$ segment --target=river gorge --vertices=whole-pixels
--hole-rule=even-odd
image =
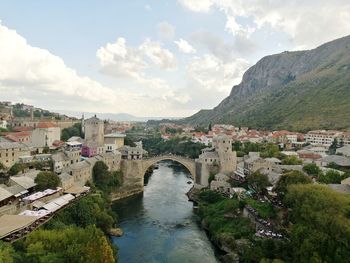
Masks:
[[[113,243],[119,247],[118,256],[118,262],[124,263],[179,262],[198,262],[205,263],[218,262],[215,253],[215,249],[210,242],[206,234],[198,225],[192,202],[189,202],[186,194],[193,185],[187,182],[192,181],[187,170],[183,166],[171,161],[164,161],[157,164],[159,168],[154,170],[150,177],[146,179],[147,181],[142,194],[116,202],[113,206],[113,210],[118,214],[119,222],[119,227],[123,229],[124,233],[123,237],[113,237]]]

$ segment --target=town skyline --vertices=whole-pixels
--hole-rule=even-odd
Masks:
[[[151,1],[140,1],[136,3],[115,3],[108,1],[102,6],[96,1],[68,3],[46,3],[40,0],[33,4],[28,2],[19,4],[12,1],[4,1],[1,5],[0,17],[1,21],[0,30],[1,47],[0,60],[0,88],[2,99],[31,104],[54,111],[69,109],[80,112],[88,111],[99,113],[127,113],[137,116],[186,117],[203,108],[212,108],[228,95],[233,85],[238,84],[245,70],[264,56],[288,50],[311,49],[323,43],[350,34],[348,22],[350,5],[344,1],[339,0],[331,3],[311,1],[306,5],[298,5],[299,1],[291,1],[287,4],[278,1],[266,5],[262,2],[233,3],[232,1],[189,1],[181,0],[159,2]],[[334,18],[333,13],[340,14]]]

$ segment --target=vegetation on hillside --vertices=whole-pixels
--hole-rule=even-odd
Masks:
[[[350,90],[349,86],[350,80],[350,35],[323,45],[314,50],[291,52],[285,52],[263,58],[246,72],[241,83],[233,88],[230,95],[212,110],[203,110],[190,117],[184,119],[179,122],[206,127],[210,123],[223,123],[256,128],[273,130],[280,129],[303,131],[315,129],[350,129],[350,116],[348,108],[350,104]]]
[[[172,154],[185,156],[191,158],[197,158],[201,154],[201,150],[205,148],[206,146],[202,144],[192,142],[189,138],[183,137],[185,138],[176,137],[165,141],[158,137],[151,138],[142,140],[144,149],[152,156],[157,155],[163,154],[167,154],[171,153]]]

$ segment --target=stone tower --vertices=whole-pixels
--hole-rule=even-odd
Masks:
[[[236,169],[237,161],[236,154],[237,153],[232,151],[232,139],[230,138],[226,135],[220,135],[213,138],[213,146],[216,152],[218,153],[219,157],[220,168],[220,172],[224,173],[228,174],[226,173],[234,172]]]
[[[96,117],[96,114],[95,116],[88,119],[84,121],[85,141],[88,144],[95,144],[99,147],[103,146],[104,144],[104,122]]]

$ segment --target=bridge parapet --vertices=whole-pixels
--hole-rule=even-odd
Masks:
[[[145,158],[142,160],[143,165],[143,169],[142,174],[144,175],[148,168],[156,163],[160,161],[167,160],[171,160],[179,163],[186,167],[187,169],[190,173],[192,178],[194,179],[195,177],[195,160],[182,156],[170,154],[166,154],[168,155],[160,155],[149,158]]]

